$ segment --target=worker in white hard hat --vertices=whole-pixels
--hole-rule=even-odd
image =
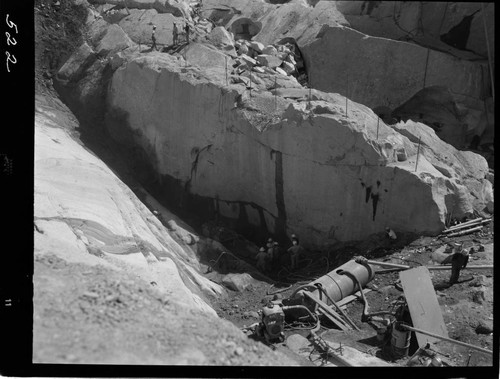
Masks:
[[[397,235],[396,234],[393,230],[388,227],[386,227],[385,230],[387,235],[391,240],[395,240],[397,239]]]
[[[295,269],[298,267],[298,263],[301,253],[305,250],[299,244],[298,239],[292,239],[292,246],[287,250],[290,255],[291,265],[291,269]]]
[[[157,26],[153,25],[152,38],[151,36],[152,40],[152,47],[151,49],[157,50],[156,39],[155,35],[156,27]]]
[[[258,269],[265,272],[266,270],[267,272],[267,253],[265,248],[263,247],[261,247],[256,257],[257,262],[256,265],[257,269]]]

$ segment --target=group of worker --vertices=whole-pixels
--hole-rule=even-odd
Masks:
[[[179,31],[178,27],[176,23],[175,24],[174,22],[172,31],[173,41],[173,45],[174,47],[178,45],[179,41]],[[151,49],[157,50],[156,39],[156,25],[153,25],[153,29],[151,38],[152,40],[152,45]],[[186,37],[186,43],[189,44],[190,38],[190,27],[188,23],[186,23],[184,27],[184,29]]]
[[[286,252],[280,247],[279,243],[271,238],[268,238],[266,245],[261,247],[256,257],[257,261],[256,265],[258,269],[266,273],[273,272],[284,266],[288,266],[293,270],[297,268],[300,257],[304,251],[304,247],[300,246],[298,237],[294,234],[291,235],[292,245]]]

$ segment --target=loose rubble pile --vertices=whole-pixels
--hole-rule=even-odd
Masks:
[[[250,75],[249,72],[255,72],[260,74],[269,73],[273,74],[277,73],[284,76],[292,76],[297,78],[298,82],[302,85],[307,84],[307,76],[304,70],[304,64],[299,52],[292,44],[288,43],[283,44],[265,45],[256,41],[249,41],[244,39],[240,39],[235,42],[235,47],[237,51],[238,55],[233,66],[232,74],[236,74],[240,76]]]

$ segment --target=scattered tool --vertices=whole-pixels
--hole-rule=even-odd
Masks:
[[[428,336],[441,340],[453,343],[459,345],[471,348],[472,349],[485,353],[493,355],[493,351],[486,349],[473,345],[459,341],[430,332],[412,327],[404,324],[400,326],[407,330],[411,331]]]

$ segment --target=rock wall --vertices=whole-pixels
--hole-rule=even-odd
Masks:
[[[418,46],[414,44],[367,36],[352,29],[337,27],[325,27],[319,38],[302,48],[313,87],[327,91],[338,92],[372,108],[383,106],[394,108],[427,86],[441,86],[449,89],[452,93],[478,99],[482,97],[484,90],[481,65],[465,61],[461,61],[451,56]]]
[[[252,81],[262,85],[253,86],[241,80],[226,80],[222,67],[227,55],[201,43],[194,43],[180,53],[143,52],[132,45],[120,52],[111,52],[100,60],[101,72],[110,76],[100,103],[106,111],[106,126],[112,138],[133,149],[138,146],[166,198],[177,207],[188,207],[208,216],[223,215],[244,231],[261,230],[281,236],[299,232],[306,244],[320,245],[349,240],[360,240],[389,226],[397,231],[435,234],[442,230],[449,213],[457,218],[483,210],[492,199],[491,183],[484,180],[487,173],[487,161],[475,154],[462,154],[439,139],[428,126],[410,121],[390,127],[376,117],[371,109],[339,94],[303,89],[296,81],[293,88],[273,79],[281,76],[271,70],[252,71]],[[407,85],[396,84],[401,93],[423,80],[444,81],[456,91],[475,96],[481,89],[477,82],[477,67],[429,51],[429,58],[453,72],[469,78],[471,82],[452,81],[450,77],[430,71],[426,79],[418,69],[408,80],[407,71],[414,70],[415,62],[405,60],[405,54],[418,60],[421,46],[369,37],[348,28],[323,26],[312,42],[302,49],[315,58],[308,63],[310,70],[326,67],[329,58],[318,53],[333,44],[343,51],[343,36],[349,35],[349,41],[368,51],[364,59],[372,52],[378,65],[391,58],[375,51],[389,52],[394,48],[401,49],[396,58],[409,67],[401,76]],[[81,94],[92,93],[87,83],[107,83],[96,79],[92,64],[88,69],[71,69],[64,78],[73,72],[83,72],[83,78],[75,77],[71,88],[85,89],[74,92],[84,110],[88,97]],[[387,101],[365,86],[366,77],[353,79],[352,97],[363,96],[373,101]],[[330,82],[332,71],[343,83],[347,60],[337,59],[338,70],[326,70],[324,82]],[[93,21],[92,48],[100,47],[101,21]],[[89,63],[84,58],[88,48],[82,48],[75,62]],[[422,141],[417,165],[416,159],[420,137]],[[382,83],[374,81],[380,90],[386,90]],[[415,125],[409,134],[406,125]],[[379,46],[392,46],[385,51]],[[374,40],[370,47],[365,40]],[[311,32],[304,30],[303,38]],[[228,57],[228,64],[235,62]],[[453,152],[444,156],[443,151]]]
[[[237,84],[225,87],[212,83],[197,69],[183,69],[175,58],[164,54],[153,54],[135,59],[114,73],[108,96],[110,113],[121,116],[108,123],[113,136],[119,140],[129,127],[135,140],[147,152],[157,171],[163,178],[175,178],[188,192],[206,198],[213,208],[223,216],[263,227],[277,234],[297,232],[311,244],[331,243],[340,240],[359,240],[388,226],[395,229],[420,233],[436,233],[444,227],[445,214],[453,211],[456,216],[473,212],[470,194],[459,182],[468,171],[449,167],[431,152],[421,151],[418,169],[415,173],[416,141],[411,141],[379,121],[379,138],[376,140],[377,118],[369,108],[349,101],[350,110],[345,118],[345,99],[337,94],[322,94],[323,100],[311,101],[312,112],[306,110],[306,101],[291,101],[277,118],[272,119],[265,109],[272,101],[272,97],[261,92],[250,97]],[[481,173],[487,171],[487,163],[480,157],[473,165],[481,168]],[[443,175],[439,162],[454,173],[450,175]],[[422,130],[431,129],[420,123]]]
[[[336,1],[336,7],[344,15],[351,27],[368,35],[388,38],[396,40],[407,39],[423,42],[433,40],[440,40],[442,36],[447,34],[462,23],[470,22],[468,26],[463,24],[464,33],[456,33],[456,38],[443,39],[452,47],[471,51],[485,58],[487,57],[487,50],[486,35],[488,37],[492,54],[494,50],[492,43],[494,39],[494,3],[466,2],[428,2],[416,1],[406,2],[378,1],[374,2],[360,1]],[[485,32],[483,21],[483,15],[485,19],[487,32]],[[461,52],[451,50],[457,55]],[[429,37],[423,40],[422,37]]]
[[[79,125],[63,105],[56,102],[52,104],[40,96],[36,102],[35,125],[35,192],[34,217],[36,228],[34,245],[35,255],[51,254],[70,262],[103,265],[118,270],[132,271],[139,277],[148,282],[154,281],[161,292],[169,295],[173,303],[182,308],[197,310],[215,316],[215,312],[205,301],[211,297],[223,295],[224,289],[205,278],[198,272],[199,266],[196,256],[191,249],[183,247],[171,237],[167,229],[115,175],[102,161],[83,148],[78,142],[74,130]]]
[[[490,70],[487,57],[483,18],[484,12],[494,71],[494,50],[491,46],[494,41],[494,8],[492,4],[485,4],[483,13],[480,3],[424,2],[404,2],[330,1],[308,2],[294,1],[272,6],[268,5],[264,13],[260,8],[260,2],[254,1],[243,6],[238,3],[232,8],[231,17],[221,20],[229,27],[239,19],[250,18],[262,25],[261,31],[252,38],[267,45],[288,39],[296,42],[304,58],[310,85],[321,90],[337,92],[374,109],[386,108],[391,111],[405,103],[420,91],[430,86],[442,86],[453,93],[457,106],[463,110],[463,123],[447,123],[447,133],[437,133],[440,137],[460,148],[468,147],[475,135],[482,136],[485,130],[494,128],[490,120],[487,127],[479,126],[485,119],[489,119],[485,106],[479,107],[492,96]],[[439,112],[430,106],[425,114],[427,119],[439,118]],[[213,7],[218,1],[212,0]]]

